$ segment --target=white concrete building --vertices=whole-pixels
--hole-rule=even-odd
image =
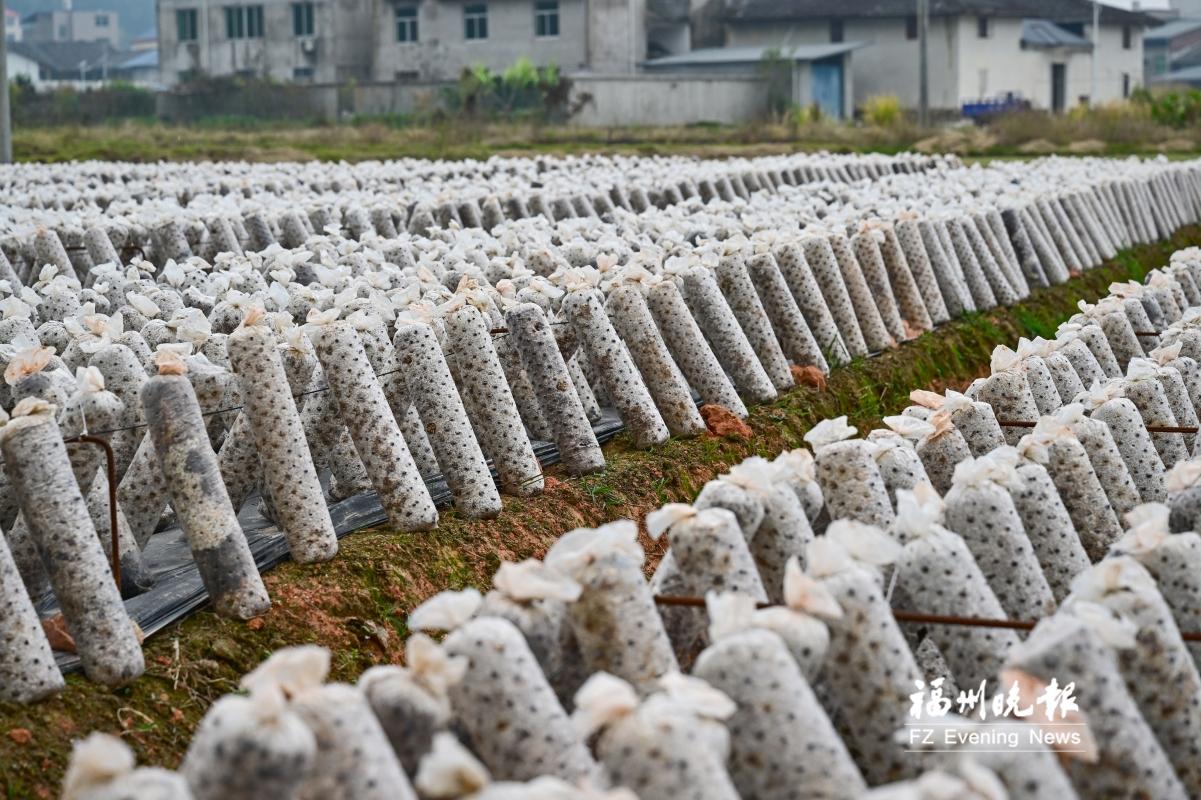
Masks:
[[[104,41],[114,48],[120,47],[119,18],[117,12],[109,10],[55,10],[51,11],[37,11],[26,16],[22,21],[23,40],[33,42],[87,42]]]
[[[197,0],[158,0],[158,37],[162,83],[171,86],[193,75],[250,75],[280,80],[323,84],[356,81],[430,83],[456,80],[464,68],[482,64],[497,73],[524,56],[540,67],[554,63],[566,73],[633,74],[654,43],[655,52],[671,52],[688,44],[688,7],[679,0],[289,0],[232,0],[227,4],[211,4]]]
[[[5,39],[10,42],[23,40],[23,31],[19,14],[13,9],[6,7],[4,12],[5,32]]]
[[[1156,21],[1145,15],[1106,6],[1102,9],[1097,64],[1097,98],[1092,98],[1092,3],[1085,0],[930,0],[931,17],[928,40],[930,105],[934,109],[959,112],[965,105],[1015,94],[1028,100],[1034,107],[1061,111],[1090,98],[1101,102],[1123,98],[1143,82],[1142,30]],[[906,107],[916,107],[919,96],[918,39],[914,0],[874,0],[870,3],[839,0],[729,0],[724,18],[727,47],[772,46],[787,52],[788,47],[844,42],[863,42],[853,59],[853,101],[856,107],[873,95],[896,95]]]
[[[330,83],[370,79],[374,40],[373,11],[377,0],[268,0],[254,1],[236,0],[228,4],[214,4],[198,0],[158,0],[158,47],[161,81],[169,86],[196,75],[223,76],[251,76],[286,81]]]
[[[497,73],[524,56],[539,66],[554,64],[565,72],[593,71],[602,74],[631,74],[646,54],[646,0],[424,0],[401,0],[397,2],[376,4],[374,79],[381,81],[440,81],[457,79],[464,67],[482,65]]]

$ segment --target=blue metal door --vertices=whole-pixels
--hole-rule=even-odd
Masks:
[[[841,58],[832,60],[817,61],[811,62],[811,76],[813,101],[825,116],[840,120],[843,116],[843,76]]]

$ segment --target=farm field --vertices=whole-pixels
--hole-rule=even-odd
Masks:
[[[1117,676],[1135,734],[1127,743],[1100,742],[1092,771],[1031,756],[1050,781],[1098,797],[1109,784],[1171,798],[1201,787],[1170,720],[1159,719],[1135,678],[1174,676],[1177,700],[1199,693],[1193,609],[1119,546],[1133,536],[1192,537],[1190,468],[1201,276],[1201,167],[1189,159],[1051,159],[981,147],[979,169],[953,155],[859,151],[879,142],[810,143],[838,154],[798,152],[788,130],[610,132],[483,130],[471,136],[381,127],[213,131],[131,126],[107,132],[29,131],[16,147],[29,162],[0,171],[10,222],[0,233],[0,357],[5,365],[0,572],[6,576],[0,647],[0,784],[10,797],[59,795],[74,743],[95,730],[118,736],[141,765],[181,770],[180,775],[94,770],[77,782],[159,781],[215,798],[225,785],[356,797],[356,781],[382,781],[400,796],[465,797],[482,784],[447,795],[415,762],[433,746],[453,772],[486,767],[497,787],[539,777],[505,760],[512,725],[554,725],[569,740],[602,687],[624,703],[546,773],[570,786],[599,777],[653,799],[665,790],[620,745],[633,724],[699,713],[671,688],[677,669],[705,677],[734,701],[722,715],[733,759],[667,739],[739,796],[761,778],[747,763],[751,704],[717,667],[745,645],[785,654],[773,668],[805,688],[788,695],[851,787],[914,780],[933,763],[890,742],[914,677],[950,676],[962,688],[1016,669],[1048,681],[1041,643],[1063,636],[1102,641],[1078,603],[1108,609],[1134,637],[1162,627],[1171,664],[1133,649],[1067,664],[1089,700],[1088,678]],[[202,722],[220,698],[245,688],[254,702],[316,741],[298,749],[305,768],[269,779],[205,763],[223,734]],[[865,659],[856,619],[878,620],[899,661],[869,689],[888,695],[875,730],[846,729],[860,687],[765,620],[720,626],[743,601],[801,617],[830,658]],[[596,648],[586,613],[610,615],[619,595],[589,570],[608,558],[645,602],[647,641]],[[418,714],[393,694],[405,681],[448,702],[460,738],[406,739],[387,714]],[[927,542],[956,542],[974,604],[947,610],[919,572]],[[1045,477],[1075,561],[1047,546],[1016,486],[1019,464]],[[1031,576],[1024,590],[1011,589],[982,530],[972,491],[1005,497],[1008,556]],[[1045,621],[1029,636],[984,639],[903,612]],[[473,723],[470,687],[518,701],[529,686],[532,718]],[[1123,610],[1107,577],[1120,566],[1162,610],[1154,622]],[[349,723],[380,755],[352,778],[333,766],[352,749],[328,733]],[[73,442],[78,435],[104,438],[113,453],[120,523],[110,536],[104,457]],[[872,540],[907,577],[897,600],[856,547]],[[701,609],[655,611],[655,595],[705,596],[711,586],[730,592]],[[546,644],[533,603],[562,608],[554,630],[576,650]],[[1091,422],[1106,430],[1107,460],[1078,444]],[[986,768],[1010,791],[1019,777],[998,760]],[[459,663],[466,679],[412,678]],[[1115,766],[1139,753],[1150,767],[1139,777]],[[1081,473],[1097,491],[1085,501],[1068,489]],[[946,761],[948,780],[971,780],[971,767]],[[373,666],[407,665],[347,689]],[[356,167],[404,148],[416,157]],[[782,768],[800,763],[783,744],[774,752]],[[933,649],[947,662],[933,667],[915,656]],[[747,529],[740,502],[764,519]],[[719,541],[729,557],[696,556]]]

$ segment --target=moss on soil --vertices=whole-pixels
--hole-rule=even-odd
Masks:
[[[332,679],[350,681],[370,665],[401,660],[407,611],[439,589],[484,585],[501,560],[539,556],[564,530],[625,517],[639,519],[663,502],[690,500],[705,482],[751,454],[770,456],[802,444],[802,436],[818,419],[845,414],[864,432],[905,406],[911,388],[960,386],[987,372],[991,350],[998,344],[1013,344],[1019,336],[1051,336],[1059,323],[1075,312],[1077,300],[1102,297],[1113,280],[1141,279],[1147,270],[1163,265],[1173,250],[1201,243],[1201,226],[1181,230],[1170,242],[1124,252],[1111,263],[1052,289],[1038,290],[1022,305],[961,318],[889,352],[836,369],[824,387],[800,386],[770,405],[753,408],[748,421],[754,433],[750,440],[710,436],[674,441],[648,451],[633,450],[624,435],[605,447],[609,466],[602,474],[570,480],[552,468],[546,493],[533,499],[506,498],[505,514],[493,521],[469,521],[447,511],[437,531],[415,535],[373,528],[344,538],[338,558],[321,566],[286,563],[265,576],[275,606],[267,615],[247,623],[229,621],[202,610],[146,642],[147,674],[130,686],[112,691],[72,674],[62,695],[29,708],[0,704],[0,786],[8,798],[56,796],[73,740],[95,729],[121,735],[136,751],[139,763],[176,767],[204,710],[219,696],[236,688],[238,678],[275,649],[298,643],[321,643],[334,651]],[[654,564],[662,547],[645,541]]]

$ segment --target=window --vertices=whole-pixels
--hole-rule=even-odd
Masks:
[[[101,14],[97,13],[94,18],[94,23],[96,27],[100,27],[107,28],[109,25],[109,16],[106,14]]]
[[[830,43],[840,43],[844,41],[844,25],[842,19],[832,19],[830,22]]]
[[[293,80],[298,82],[305,81],[312,81],[314,74],[314,69],[311,67],[295,67],[293,70]]]
[[[914,40],[918,38],[918,30],[917,17],[914,15],[909,15],[905,21],[905,31],[906,39],[910,40]]]
[[[1123,73],[1122,78],[1122,93],[1123,98],[1129,98],[1131,91],[1131,75],[1128,73]]]
[[[466,40],[484,40],[488,38],[488,25],[487,4],[471,4],[464,6],[464,35]]]
[[[418,42],[418,15],[416,6],[397,6],[395,10],[396,20],[396,38],[398,42]]]
[[[68,29],[66,25],[58,25],[58,40],[63,41],[68,40]]]
[[[300,37],[313,36],[315,31],[314,8],[314,2],[299,2],[292,4],[293,31],[295,36]]]
[[[1131,26],[1127,25],[1122,28],[1122,45],[1123,49],[1130,50],[1133,46],[1133,31]]]
[[[232,39],[263,38],[263,8],[260,4],[252,6],[229,6],[225,7],[226,31],[227,38]]]
[[[196,9],[192,8],[188,9],[176,9],[177,39],[182,42],[185,41],[196,41],[198,38],[198,13]]]
[[[535,37],[555,37],[559,35],[559,0],[536,0],[535,5]]]
[[[986,16],[977,16],[977,32],[978,38],[984,39],[990,37],[990,18]]]

